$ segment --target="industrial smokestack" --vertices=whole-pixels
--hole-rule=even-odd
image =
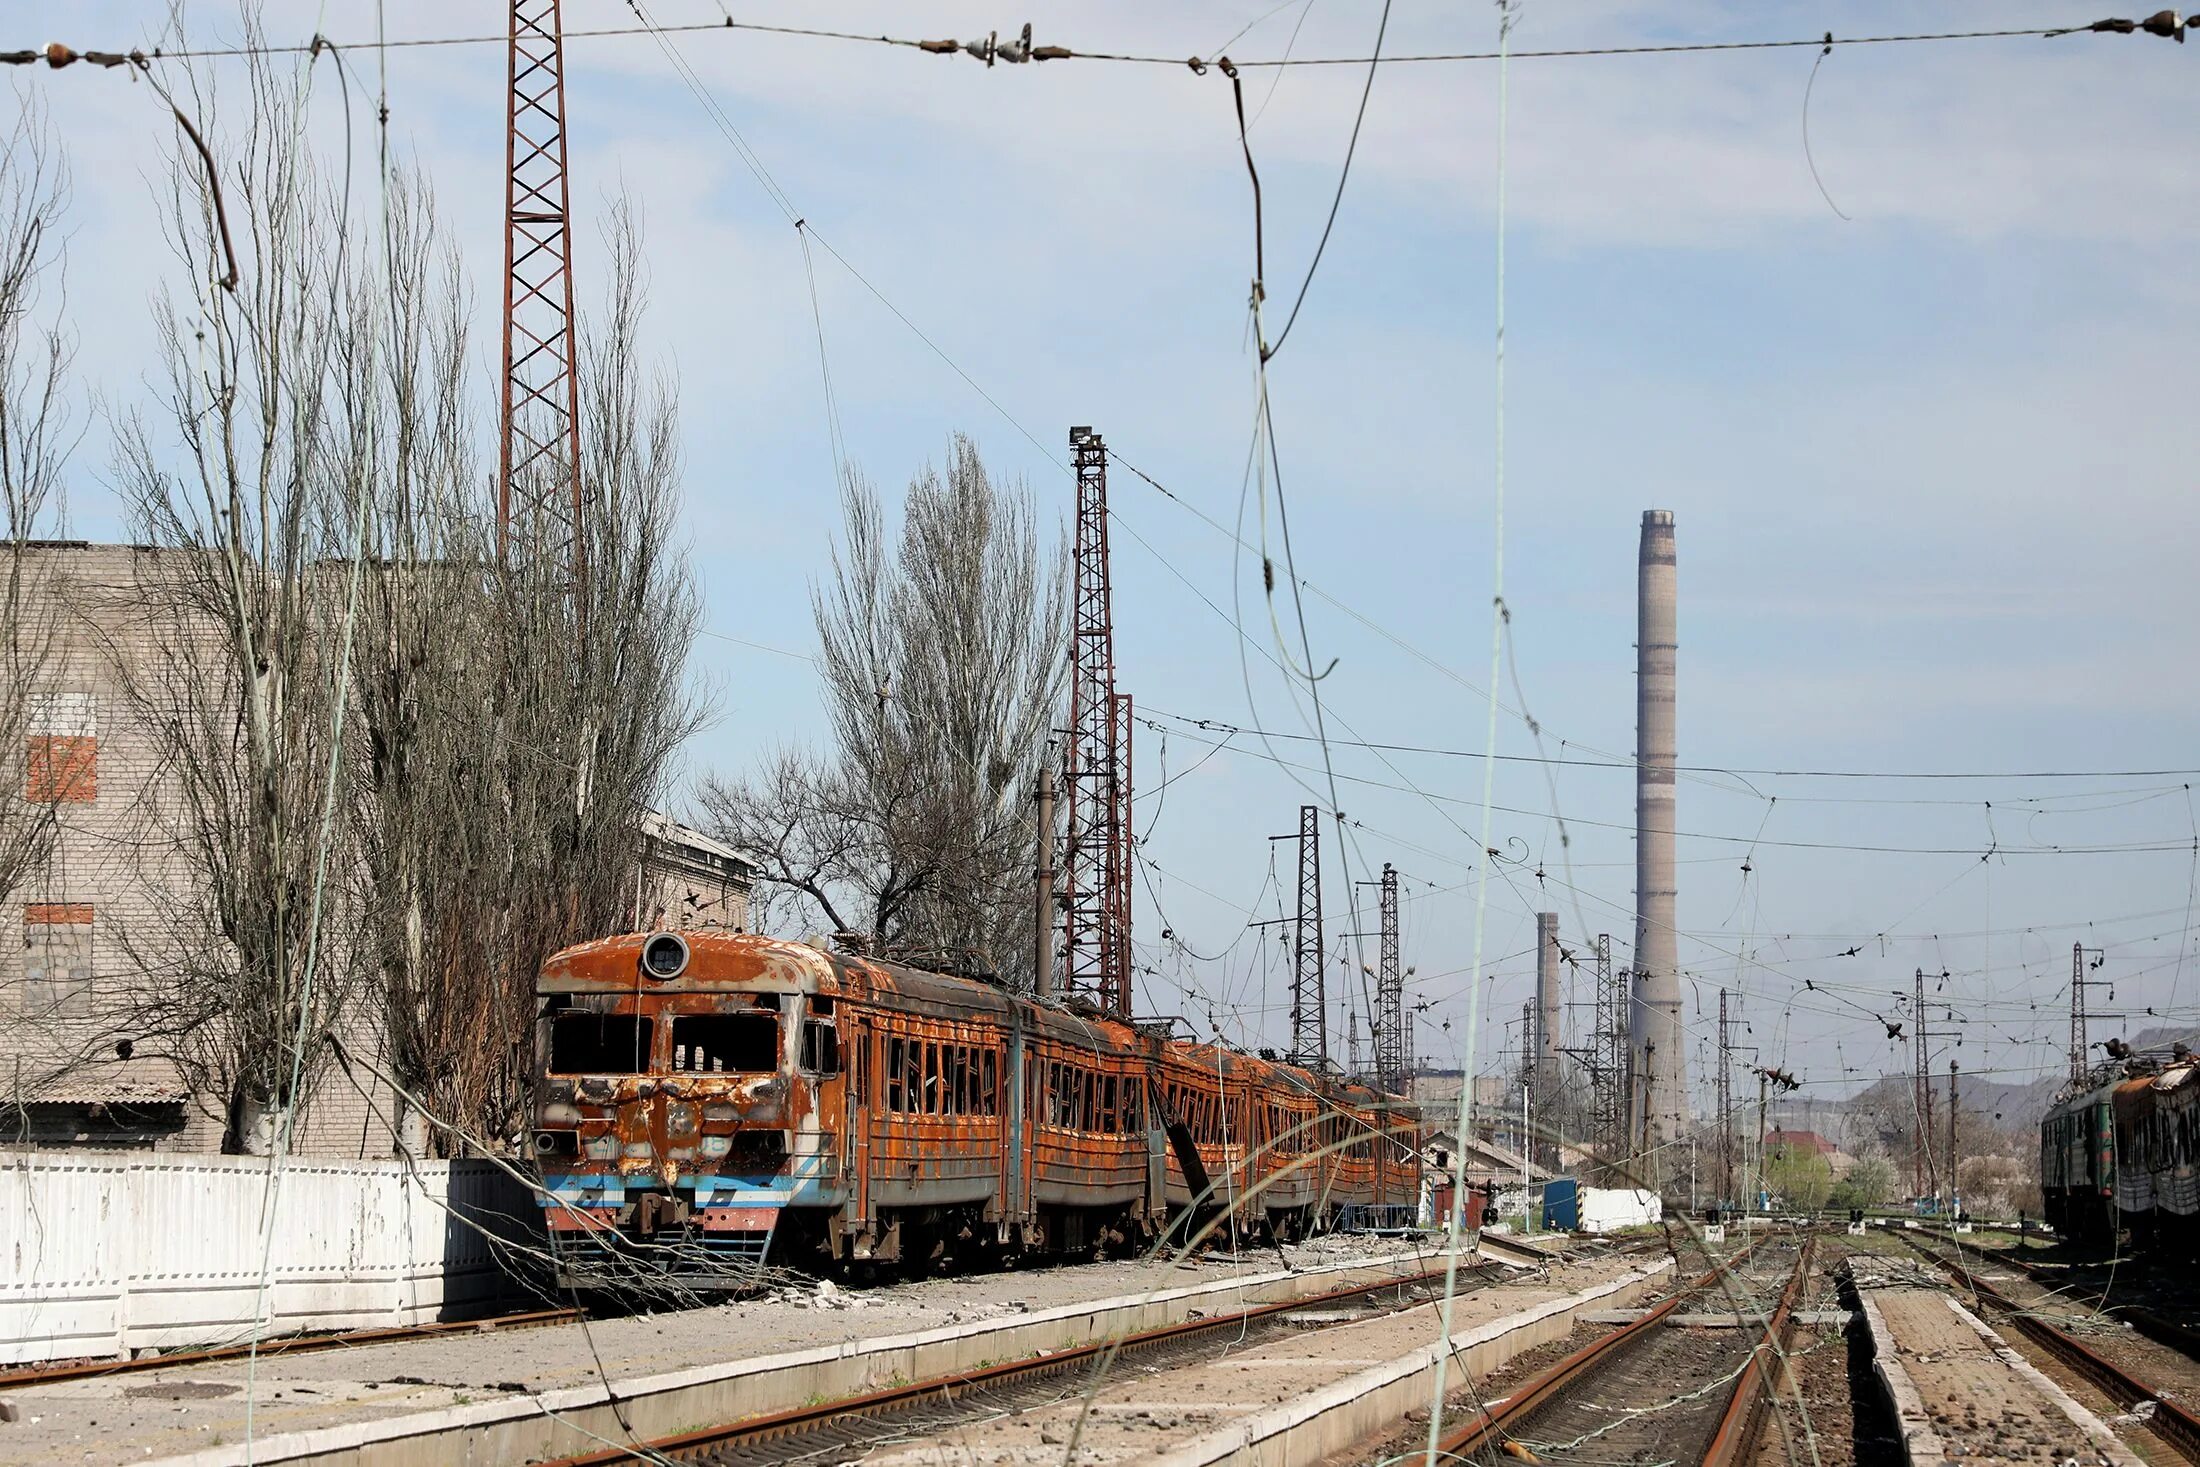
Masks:
[[[1542,1139],[1537,1144],[1537,1161],[1551,1169],[1559,1164],[1556,1123],[1560,1078],[1560,956],[1557,913],[1537,913],[1538,949],[1534,1050],[1536,1068],[1535,1091],[1543,1107],[1543,1115],[1536,1120],[1536,1130]]]
[[[1648,509],[1641,519],[1638,585],[1637,900],[1630,1033],[1632,1076],[1630,1085],[1631,1133],[1637,1147],[1657,1158],[1644,1170],[1651,1179],[1668,1174],[1659,1148],[1681,1137],[1687,1121],[1685,1058],[1676,935],[1674,822],[1675,818],[1676,569],[1673,513]]]

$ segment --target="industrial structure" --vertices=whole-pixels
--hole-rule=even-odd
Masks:
[[[1287,1062],[1326,1074],[1329,1064],[1326,1013],[1326,984],[1322,933],[1319,807],[1305,804],[1301,809],[1297,842],[1298,861],[1296,917],[1293,928],[1293,951],[1290,1014],[1292,1039]]]
[[[1588,1135],[1584,1138],[1593,1154],[1608,1167],[1629,1154],[1628,1110],[1626,1084],[1629,1071],[1629,993],[1626,973],[1613,968],[1610,934],[1598,934],[1592,948],[1591,996],[1570,1006],[1586,1006],[1591,1010],[1587,1043],[1561,1048],[1561,1054],[1573,1060],[1588,1085]],[[1564,959],[1579,968],[1579,961],[1562,953]]]
[[[2105,959],[2101,948],[2086,948],[2082,942],[2073,945],[2070,993],[2069,1077],[2074,1086],[2084,1087],[2088,1084],[2091,1071],[2087,990],[2091,987],[2109,987],[2107,980],[2088,978],[2088,956],[2092,959],[2091,968],[2098,969]]]
[[[1684,1038],[1677,946],[1674,830],[1676,762],[1675,715],[1677,633],[1674,522],[1671,510],[1648,510],[1643,513],[1638,564],[1636,914],[1630,1033],[1630,1133],[1632,1148],[1647,1161],[1639,1170],[1647,1186],[1666,1174],[1663,1148],[1685,1135],[1688,1118]]]
[[[1133,857],[1130,846],[1130,697],[1116,692],[1107,517],[1107,454],[1103,438],[1087,426],[1070,429],[1077,489],[1070,666],[1070,712],[1063,764],[1063,797],[1068,807],[1061,875],[1063,989],[1091,996],[1105,1012],[1127,1019],[1131,1016],[1130,903]]]
[[[1529,1048],[1533,1073],[1533,1091],[1541,1107],[1542,1121],[1538,1128],[1533,1152],[1539,1164],[1553,1169],[1560,1163],[1556,1123],[1558,1109],[1553,1103],[1561,1092],[1561,953],[1558,934],[1558,914],[1552,911],[1536,913],[1538,940],[1537,974],[1532,1043]]]
[[[585,493],[581,470],[580,417],[566,140],[564,66],[559,0],[512,0],[509,40],[505,284],[502,324],[502,398],[497,530],[500,561],[509,568],[568,578],[578,627],[586,574]]]
[[[1386,862],[1381,875],[1379,894],[1379,950],[1373,1044],[1376,1088],[1385,1094],[1408,1095],[1414,1066],[1411,1028],[1403,1000],[1398,903],[1398,878],[1395,868]]]

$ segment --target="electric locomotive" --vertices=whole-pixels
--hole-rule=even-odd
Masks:
[[[2114,1076],[2059,1098],[2041,1121],[2040,1168],[2044,1219],[2068,1240],[2087,1245],[2113,1248],[2127,1231],[2133,1251],[2193,1256],[2200,1245],[2200,1063],[2182,1044],[2165,1065],[2141,1059],[2116,1068]]]

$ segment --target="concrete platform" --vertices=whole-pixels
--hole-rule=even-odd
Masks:
[[[1430,1254],[1371,1251],[1343,1241],[1292,1252],[1298,1271],[1279,1269],[1273,1251],[1239,1264],[1120,1263],[934,1280],[863,1293],[806,1294],[641,1318],[389,1344],[262,1360],[253,1379],[253,1462],[500,1462],[589,1450],[593,1433],[616,1435],[597,1358],[637,1431],[663,1435],[709,1420],[796,1404],[821,1391],[844,1393],[1028,1353],[1255,1302],[1311,1295],[1363,1279],[1403,1276],[1442,1264]],[[7,1392],[19,1419],[0,1426],[0,1462],[179,1461],[202,1467],[244,1461],[246,1364],[237,1362],[62,1383]]]
[[[1889,1392],[1901,1430],[1906,1461],[1917,1467],[1984,1461],[2057,1467],[2069,1461],[2104,1462],[2116,1467],[2142,1467],[2142,1459],[2121,1443],[2106,1424],[2009,1347],[2005,1340],[1944,1291],[1903,1284],[1873,1285],[1860,1278],[1860,1299],[1874,1349],[1874,1369]]]

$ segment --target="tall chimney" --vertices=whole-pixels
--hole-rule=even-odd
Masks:
[[[1652,1159],[1641,1173],[1651,1186],[1672,1171],[1661,1148],[1681,1137],[1687,1122],[1685,1055],[1676,935],[1674,834],[1675,806],[1676,575],[1673,513],[1648,509],[1641,519],[1638,580],[1637,899],[1630,1033],[1632,1138]]]
[[[1535,1090],[1543,1102],[1543,1116],[1536,1122],[1538,1134],[1544,1138],[1537,1143],[1538,1162],[1552,1169],[1560,1163],[1555,1126],[1561,1072],[1559,1062],[1561,994],[1560,963],[1557,913],[1537,913],[1538,947],[1535,1053],[1537,1072]]]

